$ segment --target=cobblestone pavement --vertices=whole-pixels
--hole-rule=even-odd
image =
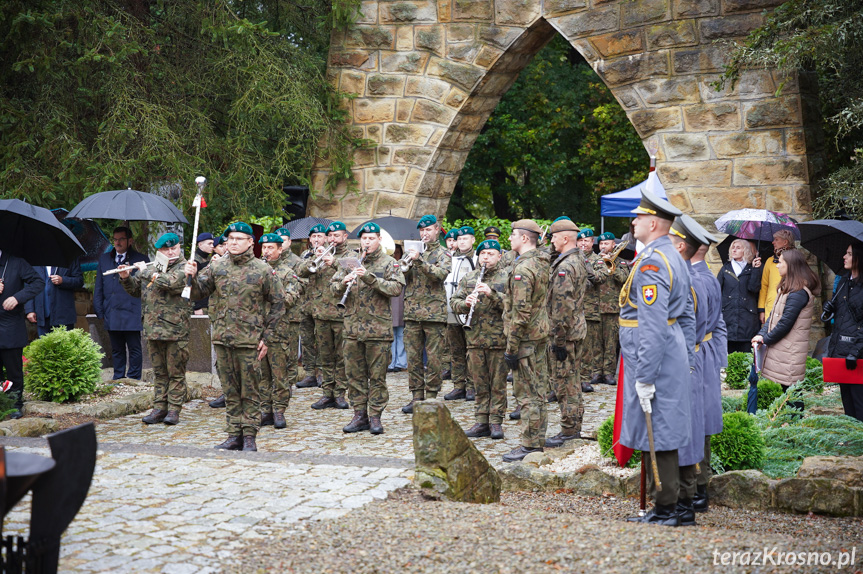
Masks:
[[[288,413],[288,429],[263,428],[258,437],[258,453],[224,453],[211,448],[224,439],[224,409],[212,409],[200,399],[186,404],[178,426],[143,425],[138,414],[97,424],[100,451],[93,483],[84,506],[63,537],[61,572],[157,572],[169,574],[201,574],[220,571],[220,562],[249,540],[290,532],[291,524],[304,519],[319,520],[337,518],[409,483],[412,476],[413,447],[410,417],[399,410],[409,399],[406,373],[388,374],[391,400],[383,418],[386,434],[375,437],[366,432],[348,436],[340,430],[350,419],[351,411],[334,410],[314,411],[309,406],[319,397],[319,389],[296,389]],[[615,387],[602,386],[586,396],[585,434],[592,435],[613,407]],[[505,421],[506,440],[477,439],[476,444],[495,465],[503,465],[500,456],[518,444],[518,422]],[[7,515],[4,534],[28,532],[29,498]],[[49,454],[42,439],[2,438],[0,442],[9,449]],[[465,429],[473,423],[473,403],[446,401],[455,418]],[[549,436],[559,431],[558,405],[549,404]]]

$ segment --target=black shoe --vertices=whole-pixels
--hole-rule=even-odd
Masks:
[[[349,408],[349,405],[344,395],[340,395],[335,398],[336,403],[335,408],[338,409],[345,410]]]
[[[386,371],[388,373],[393,373],[395,372],[395,368],[391,367],[388,367]]]
[[[142,422],[146,424],[154,424],[163,422],[169,412],[167,410],[153,409],[149,414],[142,418]]]
[[[343,428],[343,432],[348,433],[353,433],[368,430],[370,429],[370,422],[368,417],[366,411],[355,411],[351,422]]]
[[[603,376],[601,382],[603,384],[611,386],[616,386],[617,384],[616,380],[612,377]]]
[[[535,448],[520,446],[506,454],[502,457],[504,462],[514,462],[523,460],[527,455],[536,452],[544,452],[543,447]]]
[[[256,445],[256,441],[255,437],[249,436],[243,436],[243,442],[242,451],[247,451],[256,452],[257,450]]]
[[[592,377],[588,384],[591,386],[602,384],[603,380],[603,376],[598,374]]]
[[[441,375],[441,379],[444,380],[450,380],[452,379],[451,370],[447,369],[442,371]]]
[[[519,404],[514,411],[509,414],[509,418],[512,420],[520,420],[521,418],[521,414],[522,406]]]
[[[330,408],[336,408],[336,398],[323,396],[317,401],[311,405],[311,409],[320,410]]]
[[[468,401],[475,402],[476,398],[476,394],[475,390],[471,389],[467,389],[465,393],[465,400]]]
[[[224,394],[219,396],[219,397],[208,403],[211,408],[226,408],[226,399]]]
[[[692,500],[688,499],[679,499],[675,508],[679,518],[679,526],[692,526],[696,525],[695,514],[692,504]]]
[[[558,400],[557,396],[555,392],[550,392],[547,396],[547,402],[550,403],[554,403],[558,401]]]
[[[490,437],[496,440],[504,438],[504,433],[502,429],[502,424],[490,424]]]
[[[594,389],[590,383],[586,382],[582,382],[581,384],[583,393],[587,393],[594,392]]]
[[[179,411],[175,410],[169,410],[167,414],[163,420],[163,423],[167,425],[175,425],[179,423]]]
[[[216,449],[228,450],[237,451],[243,449],[243,441],[242,437],[238,436],[229,436],[224,442],[214,447]]]
[[[267,413],[261,413],[261,421],[260,426],[274,426],[274,417],[272,411]]]
[[[274,424],[274,428],[279,429],[286,429],[286,421],[284,413],[277,411],[273,413]]]
[[[693,510],[696,512],[706,512],[709,508],[709,498],[706,485],[697,485],[695,494],[692,501],[693,503]]]
[[[375,435],[384,434],[384,429],[381,422],[381,418],[378,416],[369,416],[369,429],[371,434]]]
[[[562,431],[546,440],[560,441],[560,445],[570,440],[582,438],[579,432],[575,432],[571,434],[566,434]]]
[[[507,374],[506,381],[512,383],[513,381],[513,376],[511,372]]]
[[[475,423],[470,429],[465,432],[465,435],[470,438],[487,437],[491,436],[491,431],[489,425],[485,423]]]
[[[546,438],[545,443],[545,448],[557,448],[563,446],[564,440],[557,436],[556,436]]]
[[[18,409],[9,414],[7,418],[10,419],[20,419],[24,416],[23,415],[20,409]]]
[[[402,407],[401,410],[404,414],[412,414],[415,402],[421,401],[423,399],[416,398],[412,398],[411,401]]]
[[[466,398],[466,391],[463,389],[454,388],[454,389],[445,395],[444,396],[444,400],[460,400]]]
[[[297,388],[310,388],[318,386],[316,377],[312,375],[308,375],[295,384]]]
[[[666,526],[680,526],[679,517],[676,511],[676,505],[663,506],[657,505],[652,509],[643,517],[630,517],[626,519],[629,522],[636,522],[648,524],[656,524]]]

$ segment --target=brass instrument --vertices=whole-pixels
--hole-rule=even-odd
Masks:
[[[623,251],[628,246],[628,242],[622,241],[618,243],[612,252],[608,254],[602,256],[605,263],[608,268],[609,273],[614,273],[616,269],[616,265],[615,261]]]
[[[355,275],[352,280],[347,283],[346,289],[341,299],[337,304],[337,308],[344,309],[346,306],[346,301],[351,289],[356,282],[357,277]],[[367,253],[365,250],[363,250],[359,259],[360,266],[361,265]]]
[[[413,262],[413,258],[410,258],[409,254],[405,254],[399,261],[399,264],[403,272],[408,271],[411,267]]]
[[[464,330],[471,330],[471,325],[472,319],[475,309],[478,304],[478,297],[477,300],[471,307],[466,320],[463,326]],[[486,265],[482,265],[480,271],[473,293],[476,293],[477,287],[482,281],[484,277],[486,270]]]
[[[331,255],[335,253],[335,244],[331,243],[308,265],[308,271],[311,273],[316,273],[320,266],[322,259],[328,255]]]

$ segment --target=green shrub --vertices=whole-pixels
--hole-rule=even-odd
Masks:
[[[749,353],[735,352],[728,355],[728,365],[725,370],[726,374],[725,383],[732,389],[744,389],[748,383],[748,377],[753,360],[753,355]]]
[[[736,412],[723,414],[723,431],[718,435],[713,436],[711,440],[711,450],[714,456],[718,457],[722,467],[726,470],[734,470],[757,469],[761,466],[765,452],[765,445],[761,430],[753,417],[744,412]]]
[[[48,400],[54,402],[64,402],[77,400],[80,396],[94,392],[101,379],[101,361],[103,354],[96,343],[81,329],[66,331],[65,327],[58,327],[31,343],[23,352],[27,362],[25,368],[25,390],[33,394],[37,400]]]
[[[782,386],[768,379],[760,379],[757,385],[758,392],[757,407],[759,410],[769,408],[775,399],[783,394],[783,390]],[[747,406],[749,389],[747,388],[741,399],[741,410],[745,411]]]
[[[824,391],[823,370],[823,365],[820,361],[809,356],[806,361],[806,368],[804,380],[798,383],[798,387],[815,393],[820,395]]]
[[[11,414],[16,411],[15,404],[18,394],[19,393],[7,392],[9,393],[0,392],[0,420],[4,420]]]
[[[721,396],[722,408],[722,412],[725,413],[736,412],[741,410],[741,403],[738,397]]]
[[[602,456],[609,458],[614,458],[613,442],[614,416],[612,413],[600,426],[597,431],[597,440]],[[641,461],[641,451],[635,451],[626,466],[629,468],[633,468],[639,465]]]

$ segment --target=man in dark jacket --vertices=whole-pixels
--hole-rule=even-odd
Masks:
[[[67,330],[73,330],[77,317],[75,306],[74,290],[83,287],[83,277],[79,262],[76,258],[69,267],[35,266],[34,269],[41,280],[45,282],[45,287],[39,295],[25,304],[25,310],[28,320],[37,323],[37,329],[40,337],[58,326],[65,326]]]
[[[42,291],[44,283],[34,269],[23,259],[13,256],[7,252],[0,250],[0,334],[0,380],[9,379],[12,383],[11,393],[18,393],[15,406],[17,410],[9,418],[21,418],[21,409],[23,405],[23,367],[22,352],[28,341],[25,320],[25,305]]]
[[[121,264],[131,266],[138,262],[149,262],[148,258],[131,247],[132,231],[125,227],[117,227],[113,232],[114,249],[100,256],[96,277],[93,302],[97,316],[104,320],[104,328],[108,331],[111,343],[114,372],[113,380],[127,377],[140,380],[142,371],[142,348],[141,344],[142,314],[141,299],[130,296],[121,286],[118,275],[103,276],[104,271],[116,268]],[[128,372],[127,369],[127,347],[128,349]]]

